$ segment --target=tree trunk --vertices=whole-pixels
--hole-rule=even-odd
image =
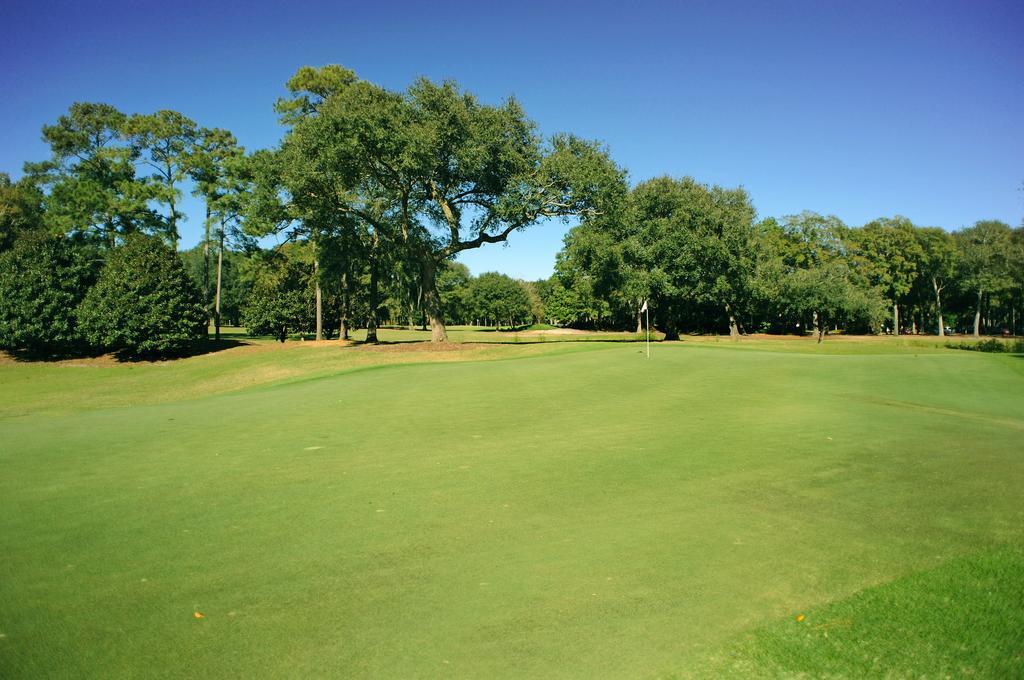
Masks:
[[[222,220],[221,222],[219,236],[219,242],[216,281],[216,286],[214,312],[215,340],[219,341],[220,337],[221,317],[220,311],[221,303],[222,273],[222,269],[224,242],[224,225]]]
[[[937,284],[937,280],[934,276],[932,279],[933,288],[935,295],[936,310],[938,318],[938,337],[945,337],[944,321],[943,318],[941,302],[941,292],[942,288]]]
[[[664,340],[670,341],[674,341],[679,340],[679,334],[678,330],[673,322],[667,321],[665,325],[665,335]]]
[[[973,334],[976,339],[980,336],[980,327],[981,311],[983,291],[979,288],[978,294],[976,311],[973,328]]]
[[[316,283],[316,341],[318,342],[324,339],[324,293],[319,286],[318,280]]]
[[[819,313],[816,311],[812,311],[813,334],[818,335],[820,326],[819,321]]]
[[[637,308],[636,320],[637,324],[636,329],[636,334],[640,335],[643,331],[643,313],[639,310],[642,308],[643,302],[642,300]]]
[[[736,319],[730,307],[727,303],[725,307],[728,316],[729,324],[729,330],[731,339],[735,340],[739,340],[739,332]]]
[[[341,340],[349,340],[349,327],[348,323],[349,307],[349,296],[348,271],[342,273],[341,286],[341,308],[339,324],[339,336]]]
[[[367,323],[367,328],[366,343],[378,343],[377,326],[378,288],[378,268],[375,256],[371,261],[370,266],[370,281],[368,293],[369,307],[369,315]]]
[[[899,336],[900,332],[899,320],[899,312],[898,303],[894,302],[893,307],[894,335]]]
[[[203,293],[203,302],[207,315],[208,319],[213,320],[211,313],[209,296],[210,290],[210,255],[209,251],[210,239],[210,222],[211,212],[208,202],[205,208],[206,214],[205,227],[204,246],[203,250],[204,254]]]
[[[320,342],[323,338],[322,305],[322,293],[319,276],[319,261],[315,258],[314,263],[315,289],[315,317],[316,330],[315,339]]]
[[[179,236],[176,226],[176,218],[175,203],[173,197],[173,184],[171,184],[171,197],[169,201],[171,217],[170,218],[170,228],[174,251],[177,252],[178,248]]]
[[[423,291],[423,304],[424,312],[431,323],[432,342],[436,344],[448,343],[448,338],[443,318],[439,296],[436,285],[436,264],[427,254],[421,261],[421,272]]]

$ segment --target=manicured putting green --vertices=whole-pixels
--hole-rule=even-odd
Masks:
[[[211,374],[242,356],[243,348],[169,364],[87,367],[0,365],[0,390],[7,404],[0,425],[0,677],[666,677],[711,674],[974,672],[984,675],[1020,675],[1024,521],[1024,358],[951,351],[829,354],[734,350],[725,346],[657,345],[648,361],[637,344],[555,343],[527,348],[496,347],[478,361],[435,362],[411,351],[400,366],[340,359],[332,373],[303,381],[301,370],[281,377],[288,380],[202,398],[195,366],[204,361]],[[303,365],[309,355],[361,357],[370,350],[309,347],[244,355],[244,372]],[[64,386],[69,382],[102,402],[102,385],[118,386],[117,406],[74,405]],[[972,639],[950,647],[975,606],[995,613],[969,619]],[[804,640],[823,633],[850,658]],[[892,606],[919,596],[936,607]],[[30,399],[20,405],[16,385],[30,382]],[[163,402],[147,385],[160,385],[170,396]]]

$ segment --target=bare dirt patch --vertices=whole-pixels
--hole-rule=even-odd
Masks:
[[[368,352],[398,353],[421,352],[435,352],[439,353],[450,352],[462,352],[470,350],[493,347],[495,343],[435,343],[428,341],[418,342],[382,343],[378,344],[361,344],[354,347],[357,351]]]
[[[114,354],[107,354],[94,357],[80,357],[61,359],[19,358],[5,351],[0,351],[0,365],[7,365],[35,363],[66,367],[94,367],[113,366],[121,363]]]
[[[586,335],[594,332],[591,331],[569,328],[555,328],[551,329],[531,330],[518,332],[522,335]]]

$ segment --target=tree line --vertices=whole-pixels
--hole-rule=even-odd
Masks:
[[[1022,230],[989,220],[955,233],[920,227],[899,216],[849,228],[834,217],[810,213],[759,221],[747,192],[665,177],[631,185],[602,144],[565,133],[544,137],[513,98],[489,106],[451,81],[417,80],[400,92],[380,87],[337,65],[300,68],[286,84],[288,94],[274,103],[284,134],[275,148],[246,152],[228,130],[203,127],[180,113],[126,114],[107,104],[77,103],[41,132],[51,158],[26,164],[21,180],[0,176],[0,347],[56,353],[79,347],[143,354],[178,353],[226,320],[261,335],[309,332],[322,340],[364,326],[372,343],[382,323],[429,326],[433,342],[447,341],[446,324],[471,323],[510,327],[541,321],[579,327],[633,329],[646,302],[654,322],[670,339],[684,332],[818,331],[943,332],[949,322],[961,327],[973,312],[973,333],[1019,327],[1022,296]],[[507,240],[514,232],[552,219],[574,222],[549,280],[522,283],[492,272],[475,277],[453,260],[462,252]],[[187,190],[202,201],[203,238],[197,248],[178,253],[182,195]],[[258,239],[274,234],[281,245],[261,249]]]
[[[639,309],[648,302],[654,323],[674,339],[681,332],[814,332],[820,340],[830,329],[874,333],[934,333],[941,336],[954,328],[975,334],[1019,332],[1024,301],[1024,226],[1014,229],[999,221],[984,220],[957,232],[915,225],[903,217],[879,218],[861,226],[848,226],[836,217],[809,212],[759,221],[746,191],[705,185],[691,178],[660,177],[635,186],[615,212],[586,218],[568,234],[550,285],[556,292],[548,309],[564,323],[625,328],[639,323]]]

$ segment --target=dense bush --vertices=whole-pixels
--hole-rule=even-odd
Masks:
[[[201,293],[189,277],[175,251],[157,238],[135,235],[127,238],[123,246],[113,250],[96,284],[86,296],[79,309],[79,325],[85,337],[95,346],[141,356],[164,356],[182,353],[206,334],[207,319],[201,301]]]
[[[68,239],[57,236],[41,235],[19,240],[13,248],[0,256],[0,347],[37,353],[65,353],[79,348],[81,340],[74,312],[95,280],[98,267],[94,251],[71,243]]]
[[[992,353],[1024,353],[1024,340],[1019,339],[1011,342],[1004,342],[994,338],[990,338],[976,343],[965,342],[955,343],[947,343],[946,347],[954,349]]]
[[[315,321],[313,315],[311,283],[308,266],[296,258],[290,258],[284,252],[267,254],[261,262],[256,263],[252,274],[254,282],[242,315],[242,323],[251,335],[273,335],[283,342],[289,333],[313,328]]]
[[[243,274],[249,255],[245,252],[226,249],[223,254],[222,271],[221,300],[220,306],[222,325],[241,325],[241,309],[248,297],[252,283],[244,279]],[[211,248],[207,270],[202,242],[190,250],[182,251],[178,253],[188,274],[197,287],[201,291],[206,287],[207,291],[203,299],[209,310],[212,319],[216,292],[217,266],[217,255],[215,248]]]
[[[479,317],[491,321],[496,326],[506,325],[512,327],[529,323],[532,309],[530,298],[521,284],[508,276],[494,272],[482,274],[470,283],[468,289],[470,302]]]

